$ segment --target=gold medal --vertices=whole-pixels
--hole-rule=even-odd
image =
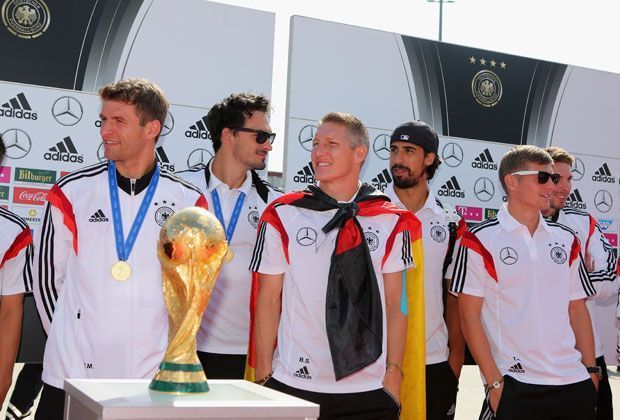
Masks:
[[[120,282],[124,282],[130,277],[131,273],[131,268],[129,264],[125,261],[118,261],[112,265],[111,270],[111,274],[114,279]]]
[[[224,257],[224,262],[227,263],[231,262],[233,260],[234,256],[234,252],[233,252],[231,247],[229,246],[228,245],[227,251]]]

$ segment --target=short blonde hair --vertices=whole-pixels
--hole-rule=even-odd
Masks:
[[[330,122],[342,125],[346,127],[350,134],[351,144],[351,148],[362,146],[366,146],[369,150],[370,143],[368,130],[360,119],[354,115],[340,112],[329,112],[323,116],[319,122],[319,124]]]
[[[500,182],[505,191],[507,191],[504,179],[506,175],[525,169],[528,163],[543,164],[553,164],[553,160],[549,154],[543,149],[539,147],[531,145],[520,145],[513,148],[503,155],[499,167],[499,176]]]
[[[552,158],[554,163],[565,163],[571,166],[573,165],[575,160],[573,156],[568,153],[565,149],[559,147],[551,146],[553,147],[548,147],[544,149]]]

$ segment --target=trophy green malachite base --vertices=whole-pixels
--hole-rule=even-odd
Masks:
[[[204,393],[209,391],[209,387],[201,364],[183,364],[166,362],[162,362],[156,375],[149,385],[149,389],[160,392],[177,394],[192,393]]]

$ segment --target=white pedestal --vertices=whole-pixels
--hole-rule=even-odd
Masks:
[[[247,381],[237,380],[209,380],[210,391],[203,394],[171,395],[148,390],[149,380],[95,380],[69,379],[64,381],[64,389],[66,393],[64,420],[132,419],[173,419],[177,420],[215,418],[222,419],[285,419],[290,420],[317,419],[320,406]]]

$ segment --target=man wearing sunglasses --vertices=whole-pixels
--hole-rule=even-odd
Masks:
[[[538,419],[591,420],[595,418],[596,391],[598,376],[592,372],[595,364],[593,331],[585,299],[595,293],[580,253],[580,242],[571,230],[562,225],[543,219],[541,211],[546,210],[559,176],[553,173],[551,156],[538,146],[516,146],[504,155],[500,163],[499,179],[507,195],[507,203],[500,210],[497,216],[469,229],[462,237],[457,257],[451,290],[459,295],[459,308],[464,336],[482,374],[487,389],[480,419]]]
[[[264,96],[245,93],[231,95],[213,106],[207,115],[207,126],[216,156],[205,166],[191,169],[178,174],[203,190],[210,207],[223,225],[231,250],[227,255],[214,288],[197,337],[198,355],[209,379],[243,379],[249,333],[249,303],[251,287],[251,275],[248,268],[255,240],[259,217],[266,205],[281,194],[279,190],[262,179],[256,171],[265,169],[267,157],[276,134],[271,132],[268,116],[269,112],[269,100]]]
[[[596,365],[600,368],[598,373],[600,379],[597,402],[597,420],[613,420],[613,413],[612,394],[607,372],[604,356],[604,348],[595,322],[594,299],[606,299],[616,296],[618,292],[616,269],[617,260],[612,247],[603,235],[596,219],[585,211],[570,208],[565,206],[568,197],[572,189],[572,174],[571,169],[575,158],[563,149],[556,147],[549,147],[545,149],[551,156],[554,162],[553,169],[559,180],[551,196],[549,209],[543,211],[543,216],[548,220],[562,224],[572,229],[580,240],[582,256],[586,262],[586,267],[593,285],[597,293],[586,301],[593,323],[595,342]]]

